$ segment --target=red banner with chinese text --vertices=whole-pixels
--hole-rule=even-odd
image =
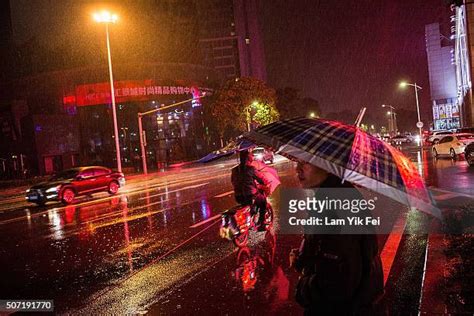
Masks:
[[[156,85],[153,80],[143,80],[141,81],[118,81],[114,82],[114,86],[116,103],[135,101],[146,101],[156,99],[157,96],[170,95],[188,95],[191,97],[195,98],[199,97],[199,89],[195,86],[171,85]],[[106,82],[100,83],[80,85],[76,86],[76,106],[83,106],[105,104],[111,103],[110,88],[110,84]]]

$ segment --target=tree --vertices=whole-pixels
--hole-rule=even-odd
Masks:
[[[320,107],[318,101],[308,97],[304,98],[301,97],[298,90],[290,87],[285,87],[285,88],[277,90],[277,101],[276,106],[280,114],[280,118],[291,118],[295,117],[304,116],[319,117],[321,114]]]
[[[230,131],[235,132],[243,132],[247,130],[248,124],[257,125],[265,125],[275,121],[279,118],[279,113],[275,106],[276,100],[276,94],[274,89],[268,87],[263,81],[249,77],[244,77],[227,81],[221,89],[216,94],[216,99],[210,107],[211,114],[214,118],[214,124],[217,125],[220,137],[224,137],[224,135]]]

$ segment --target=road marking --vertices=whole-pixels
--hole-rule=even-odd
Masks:
[[[402,214],[401,214],[394,225],[390,234],[385,243],[382,251],[380,255],[382,263],[383,270],[384,276],[384,288],[385,286],[392,267],[395,257],[397,253],[400,242],[405,229],[406,223],[406,217]]]
[[[443,194],[432,197],[437,201],[442,201],[458,197],[458,195],[453,193],[445,193]]]
[[[72,205],[78,208],[89,206],[93,206],[101,202],[109,201],[115,198],[124,196],[128,197],[151,191],[156,190],[156,188],[150,188],[148,189],[138,189],[134,191],[130,191],[126,193],[119,191],[119,195],[109,196],[104,197],[85,201],[77,203]],[[28,216],[21,216],[1,221],[0,220],[0,225],[9,223],[28,219]],[[45,210],[31,215],[30,218],[39,217],[50,212],[51,208]],[[193,188],[209,184],[209,182],[197,185],[184,188],[182,189]],[[62,206],[54,208],[58,211],[64,211],[67,206]],[[163,192],[155,195],[151,195],[148,197],[163,195],[167,193]],[[168,193],[173,193],[181,190],[174,190],[168,191]],[[162,201],[153,204],[146,205],[148,206],[157,204]],[[141,200],[146,199],[146,197],[138,199]],[[174,187],[178,184],[173,184]],[[196,181],[190,181],[193,182],[198,182]]]
[[[94,294],[94,300],[96,300],[116,288],[117,288],[126,281],[141,271],[163,259],[168,256],[172,254],[177,250],[191,241],[215,225],[218,221],[217,221],[203,229],[177,245],[162,255],[156,258],[149,262],[139,269],[135,270],[125,277],[110,286],[105,288],[101,291],[97,292],[97,294]]]
[[[233,194],[235,192],[233,190],[226,192],[215,196],[213,197],[219,198]]]
[[[458,192],[446,190],[437,188],[433,188],[432,191],[440,192],[445,193],[454,194],[458,196],[462,196],[465,197],[472,199],[473,199],[473,195],[466,194]],[[435,197],[436,199],[436,196]]]
[[[123,213],[124,209],[119,209],[100,215],[89,220],[86,222],[93,225],[93,223],[99,221],[112,217],[116,216],[118,216],[116,217],[123,216]],[[159,204],[171,201],[168,199],[165,200],[156,202],[145,205],[135,207],[126,209],[126,211],[130,214],[135,211],[138,210],[146,208]],[[170,209],[172,209],[168,207],[162,211]],[[144,213],[147,214],[149,213]]]
[[[144,200],[149,198],[168,194],[186,190],[201,187],[206,185],[210,183],[208,182],[200,184],[197,185],[189,186],[174,190],[162,192],[160,193],[154,194],[144,197],[139,198],[138,200]]]
[[[160,209],[160,210],[145,212],[147,213],[141,213],[132,215],[128,215],[128,214],[125,216],[123,215],[120,217],[104,223],[100,224],[95,224],[91,221],[89,224],[92,230],[109,226],[114,225],[118,223],[122,223],[134,221],[134,220],[160,213],[161,213],[167,210],[165,209]]]
[[[221,216],[221,214],[218,214],[205,220],[197,223],[189,227],[190,228],[195,228],[203,225],[210,221],[214,220]]]

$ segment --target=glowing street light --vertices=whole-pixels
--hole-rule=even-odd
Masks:
[[[118,20],[118,16],[109,12],[104,10],[105,11],[98,12],[93,14],[93,17],[96,22],[101,23],[116,23]]]
[[[316,116],[317,115],[313,112],[310,112],[309,116],[311,117],[309,118],[315,118]]]
[[[418,121],[416,125],[418,128],[419,129],[420,145],[421,146],[423,145],[423,141],[422,132],[423,124],[421,120],[420,114],[419,103],[418,90],[419,90],[423,89],[415,83],[410,83],[403,81],[400,83],[400,87],[403,88],[410,86],[414,87],[415,91],[416,103],[417,111]]]
[[[122,172],[121,159],[121,153],[120,149],[118,127],[116,109],[114,88],[111,55],[109,35],[109,24],[118,22],[118,16],[108,11],[102,11],[94,14],[93,13],[93,17],[96,22],[105,24],[106,32],[106,37],[108,60],[111,93],[112,109],[114,132],[115,147],[116,151],[117,167],[118,172]]]

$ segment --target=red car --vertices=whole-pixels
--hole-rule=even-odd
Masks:
[[[26,191],[26,201],[42,205],[49,201],[61,201],[65,204],[71,204],[74,200],[76,196],[94,193],[96,192],[105,191],[112,195],[117,193],[120,187],[125,185],[125,179],[123,173],[115,172],[107,168],[99,166],[90,166],[86,167],[81,167],[65,170],[55,174],[49,180],[34,186]]]

